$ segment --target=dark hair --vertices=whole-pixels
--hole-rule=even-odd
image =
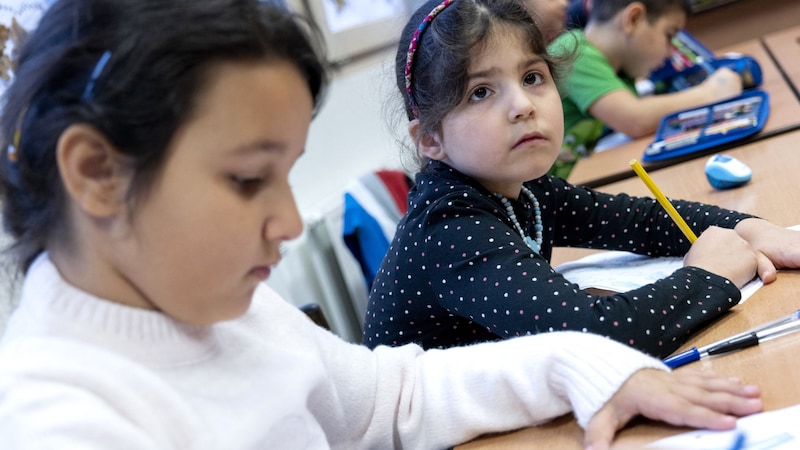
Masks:
[[[221,62],[258,60],[265,61],[285,60],[295,65],[304,76],[317,108],[328,81],[318,33],[285,9],[257,0],[58,0],[42,17],[38,26],[21,48],[14,80],[6,94],[6,104],[0,122],[0,196],[5,230],[16,240],[9,250],[23,273],[36,256],[56,237],[65,236],[65,192],[58,173],[55,151],[59,137],[68,126],[79,123],[94,127],[131,161],[133,177],[128,196],[131,203],[145,196],[165,158],[167,149],[176,130],[188,120],[213,68]],[[82,97],[94,70],[99,72],[88,99]],[[15,156],[8,153],[16,131],[21,137]],[[107,51],[112,56],[102,68],[97,63]]]
[[[648,22],[653,23],[657,21],[668,12],[677,9],[681,9],[687,15],[691,14],[691,4],[690,0],[593,0],[589,13],[589,21],[594,21],[602,23],[609,21],[619,12],[626,8],[630,3],[640,3],[645,6]]]
[[[563,76],[568,67],[556,67],[558,63],[571,61],[572,57],[556,58],[547,53],[546,40],[526,8],[517,0],[457,0],[447,7],[436,16],[420,37],[414,56],[412,68],[412,94],[418,109],[420,132],[439,132],[443,118],[460,103],[467,89],[470,51],[483,43],[499,24],[509,24],[519,28],[524,34],[532,52],[544,57],[554,77]],[[414,119],[406,88],[405,70],[408,48],[414,33],[423,20],[443,0],[430,0],[417,9],[403,30],[396,54],[395,66],[396,82],[404,102],[406,115],[410,121]],[[425,161],[417,160],[419,166]]]

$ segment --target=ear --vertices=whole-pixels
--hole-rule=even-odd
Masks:
[[[129,181],[123,163],[124,159],[100,132],[87,125],[71,125],[61,135],[57,145],[56,154],[59,171],[67,192],[77,206],[87,214],[100,218],[113,216],[119,212],[124,203]]]
[[[430,133],[421,131],[418,119],[414,119],[409,124],[409,134],[416,145],[419,154],[427,158],[434,160],[443,160],[447,156],[440,142],[440,138],[437,136]]]
[[[626,34],[631,35],[641,23],[647,21],[647,10],[645,5],[640,2],[632,2],[624,9],[621,15],[621,25]]]

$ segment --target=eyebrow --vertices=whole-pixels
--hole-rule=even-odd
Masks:
[[[483,71],[471,72],[467,74],[468,79],[481,78],[489,77],[495,73],[499,72],[499,68],[493,67]],[[521,68],[527,68],[531,66],[545,62],[544,58],[538,55],[535,56],[524,61],[518,66]]]
[[[285,144],[279,142],[266,140],[260,140],[254,142],[248,143],[234,148],[234,153],[237,154],[262,153],[260,152],[273,153],[278,153],[286,150]]]

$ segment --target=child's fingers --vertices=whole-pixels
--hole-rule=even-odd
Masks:
[[[666,404],[663,410],[648,417],[661,420],[667,423],[678,426],[685,426],[695,428],[704,428],[716,430],[725,430],[734,428],[736,424],[736,416],[731,415],[720,412],[701,405],[690,403],[685,403],[678,409],[671,409]]]
[[[679,381],[677,386],[693,386],[707,391],[716,392],[726,392],[738,396],[751,398],[760,396],[760,389],[754,385],[745,385],[738,378],[728,377],[722,377],[709,372],[687,369],[683,369],[673,373]]]
[[[760,279],[766,284],[770,283],[776,279],[777,270],[773,263],[766,255],[761,252],[757,252],[757,273]]]
[[[738,379],[723,377],[699,371],[685,370],[671,373],[645,370],[633,375],[602,409],[598,411],[586,426],[584,444],[594,450],[609,448],[615,433],[635,415],[640,415],[674,425],[721,430],[735,427],[736,417],[750,414],[761,411],[762,407],[759,389],[755,386],[742,384]]]
[[[683,383],[678,383],[666,391],[659,401],[645,401],[641,403],[641,413],[650,418],[662,420],[671,424],[716,429],[728,429],[735,426],[735,417],[754,413],[762,410],[762,404],[757,387],[740,385],[740,383],[721,378],[716,380],[712,379],[694,379],[695,383],[699,380],[701,384]]]
[[[763,405],[760,398],[744,398],[740,396],[716,392],[718,393],[708,393],[696,404],[713,410],[718,412],[740,416],[752,414],[761,411]]]
[[[608,408],[603,408],[594,416],[588,424],[585,430],[584,443],[586,450],[605,450],[609,448],[617,430],[623,426],[627,421],[621,422],[616,414],[614,409]]]
[[[744,385],[736,379],[721,377],[711,377],[694,374],[678,375],[678,381],[668,389],[678,403],[683,402],[690,406],[696,406],[712,410],[723,414],[746,415],[760,411],[762,406],[759,387],[749,385]]]

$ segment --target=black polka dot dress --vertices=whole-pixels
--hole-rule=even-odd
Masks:
[[[613,195],[567,184],[564,180],[548,176],[526,183],[540,203],[544,236],[540,255],[527,246],[509,218],[501,201],[476,181],[435,160],[419,173],[409,196],[409,210],[400,222],[371,290],[366,315],[363,343],[370,347],[415,342],[427,348],[441,348],[551,331],[576,330],[604,335],[661,358],[675,351],[691,334],[737,304],[742,294],[729,280],[695,267],[683,267],[668,277],[632,291],[609,296],[591,295],[554,271],[548,262],[554,245],[630,251],[653,256],[684,255],[691,245],[655,199]],[[731,229],[740,221],[751,216],[695,202],[673,201],[673,205],[697,234],[712,224]],[[533,207],[525,196],[510,200],[520,223],[530,237],[535,235]]]

